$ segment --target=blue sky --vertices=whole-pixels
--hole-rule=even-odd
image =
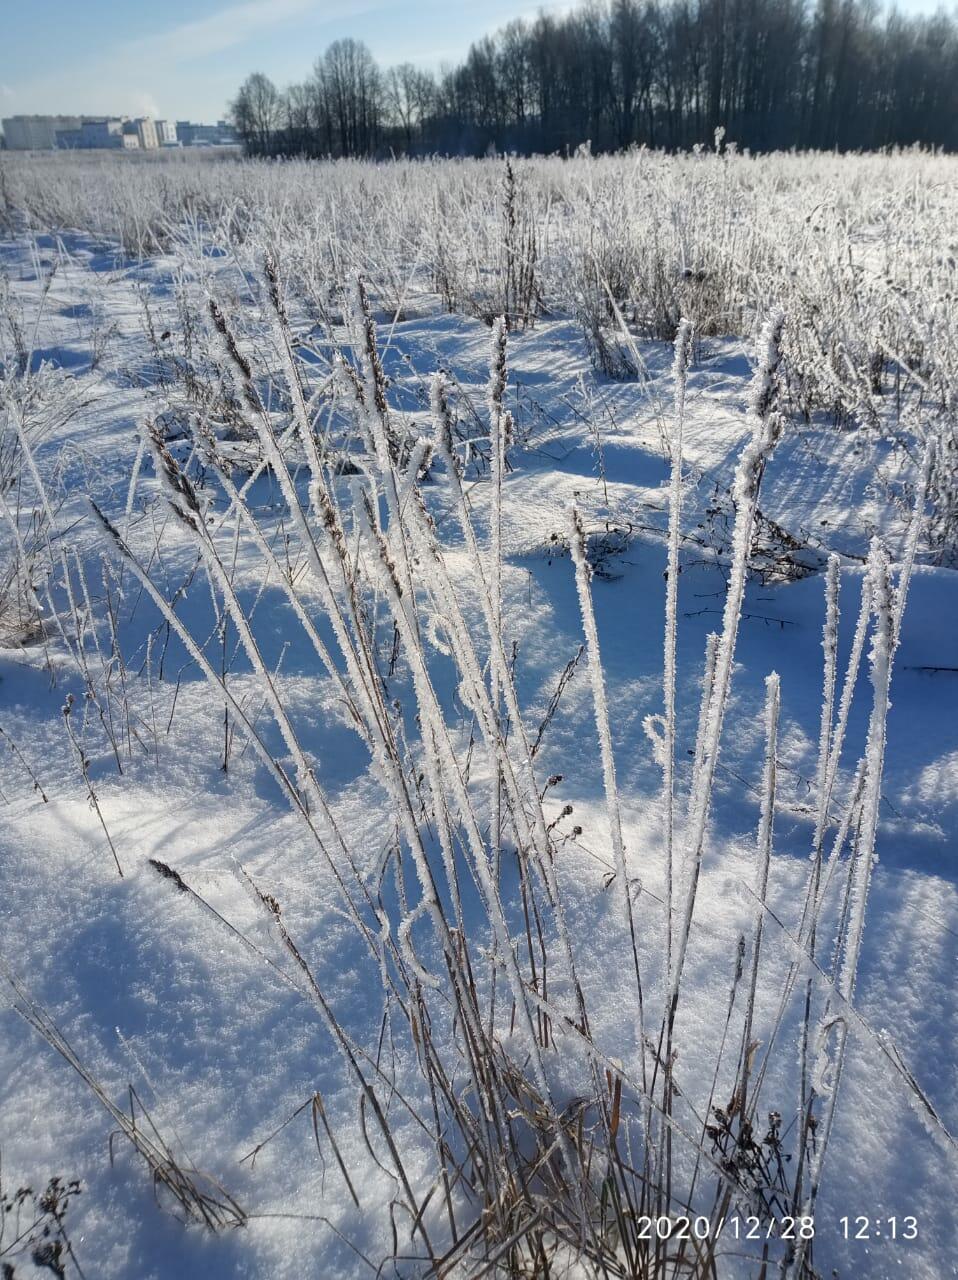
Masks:
[[[407,60],[432,68],[462,58],[470,42],[517,16],[532,17],[540,8],[567,9],[571,3],[538,3],[534,0],[239,0],[162,0],[119,4],[114,0],[0,0],[0,116],[18,113],[87,113],[148,114],[163,118],[217,119],[248,71],[263,70],[281,86],[304,77],[316,56],[333,40],[348,35],[365,41],[382,66]],[[933,12],[939,0],[898,0],[904,12]]]

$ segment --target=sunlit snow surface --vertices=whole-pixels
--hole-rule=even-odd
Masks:
[[[383,1007],[377,976],[335,906],[333,884],[270,781],[240,740],[222,772],[222,713],[174,639],[164,656],[164,681],[145,639],[158,622],[126,575],[121,619],[139,738],[122,757],[122,775],[91,718],[87,739],[96,794],[126,876],[119,880],[62,724],[64,695],[83,691],[58,642],[0,654],[0,723],[43,785],[45,804],[13,752],[0,754],[0,953],[121,1107],[131,1082],[176,1150],[222,1183],[251,1215],[246,1227],[213,1237],[183,1226],[155,1200],[147,1170],[121,1138],[109,1159],[110,1120],[80,1080],[10,1009],[0,1009],[0,1170],[5,1190],[58,1175],[84,1182],[67,1224],[84,1274],[105,1280],[366,1275],[392,1253],[389,1178],[368,1159],[346,1070],[314,1012],[253,955],[150,871],[150,857],[174,866],[218,911],[284,965],[237,872],[238,864],[282,904],[287,924],[343,1021],[363,1043],[376,1044]],[[575,324],[550,318],[509,339],[509,403],[520,427],[504,495],[506,635],[518,644],[519,693],[535,725],[582,636],[571,563],[551,543],[574,499],[592,524],[604,519],[633,536],[593,585],[631,869],[643,885],[637,906],[642,956],[653,986],[660,970],[662,864],[659,777],[641,722],[660,708],[667,474],[657,423],[672,401],[669,347],[644,345],[648,379],[618,383],[594,375]],[[949,1130],[958,1132],[956,941],[958,937],[958,680],[956,666],[958,575],[922,566],[914,576],[894,671],[878,851],[855,1001],[875,1035],[886,1031]],[[768,952],[784,978],[812,834],[812,795],[821,690],[822,574],[788,585],[748,585],[679,1029],[677,1075],[691,1096],[709,1091],[693,1046],[721,1033],[740,931],[749,929],[761,759],[763,676],[781,674],[780,790],[770,881]],[[67,494],[57,519],[88,567],[93,595],[101,596],[100,540],[84,506],[87,493],[118,523],[124,514],[140,419],[151,407],[139,288],[162,310],[173,286],[172,260],[133,265],[102,245],[74,239],[43,304],[33,358],[59,369],[80,394],[76,412],[41,439],[37,463]],[[872,1037],[854,1033],[818,1210],[815,1264],[824,1275],[934,1277],[956,1274],[955,1152],[926,1131]],[[623,1062],[635,1055],[634,1026],[613,896],[602,887],[611,859],[588,682],[580,672],[544,740],[540,773],[564,775],[555,803],[573,803],[582,838],[564,845],[560,865],[597,1036]],[[849,435],[815,425],[788,429],[767,474],[762,509],[783,527],[843,556],[839,666],[847,660],[870,533],[885,533],[894,560],[903,543],[903,520],[873,483],[874,462]],[[394,835],[388,803],[278,592],[267,584],[255,612],[267,662],[282,660],[280,687],[344,829],[371,873]],[[726,491],[743,437],[748,358],[739,342],[705,340],[689,379],[685,531],[694,534],[717,492]],[[440,314],[381,326],[396,405],[419,414],[428,373],[445,367],[482,406],[490,333],[479,321]],[[714,549],[685,542],[679,597],[679,790],[687,783],[705,638],[720,622],[725,580]],[[245,1163],[241,1160],[320,1090],[347,1163],[356,1170],[362,1210],[355,1209],[328,1148],[319,1159],[307,1109]],[[843,1242],[840,1217],[918,1217],[918,1241]],[[39,296],[28,244],[8,242],[1,249],[15,295],[30,314]],[[150,468],[137,490],[130,542],[147,549],[163,514]],[[209,592],[198,575],[180,609],[198,635],[212,627]],[[394,1119],[413,1173],[429,1180],[430,1155],[398,1107]],[[869,699],[863,677],[841,779],[845,789],[864,738]],[[794,1115],[794,1071],[766,1083],[767,1104]],[[173,585],[190,566],[190,552],[173,538],[159,575]],[[262,586],[255,560],[239,555],[237,579],[248,602]],[[768,1024],[778,992],[772,981],[760,995],[757,1026]],[[253,682],[240,661],[232,683],[256,704]],[[466,553],[450,531],[448,563],[468,572]],[[759,1275],[758,1263],[728,1257],[729,1274]],[[480,513],[488,497],[480,479],[470,497]],[[57,246],[41,240],[41,259],[57,256]],[[429,497],[442,520],[441,488]]]

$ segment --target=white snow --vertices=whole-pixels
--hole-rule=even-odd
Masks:
[[[830,1002],[821,1094],[843,1052],[842,1082],[817,1205],[814,1265],[825,1275],[934,1278],[957,1274],[956,1154],[906,1084],[912,1076],[946,1128],[958,1132],[958,994],[956,990],[958,783],[958,574],[926,564],[911,508],[886,499],[850,433],[778,415],[772,404],[782,319],[770,319],[752,377],[739,339],[700,337],[685,383],[665,343],[640,343],[648,378],[614,383],[593,371],[579,329],[560,315],[506,336],[507,381],[488,380],[489,329],[478,320],[428,311],[373,328],[392,406],[385,416],[369,351],[356,394],[331,367],[334,407],[371,446],[355,488],[369,494],[368,515],[350,517],[347,484],[296,489],[312,450],[313,409],[298,382],[303,351],[284,346],[282,326],[264,318],[296,431],[282,436],[276,404],[253,414],[256,446],[271,465],[244,491],[235,473],[211,523],[171,521],[141,425],[159,405],[137,289],[166,317],[179,262],[163,255],[97,275],[101,245],[77,234],[65,254],[42,242],[41,260],[61,262],[43,304],[27,237],[0,244],[14,297],[37,319],[37,349],[59,354],[43,373],[68,412],[52,412],[25,460],[59,500],[44,511],[54,557],[73,596],[57,604],[84,624],[69,648],[48,614],[43,640],[0,651],[0,963],[43,1005],[117,1106],[131,1083],[176,1154],[218,1181],[250,1216],[246,1225],[215,1235],[179,1223],[127,1141],[109,1142],[112,1123],[85,1085],[10,1007],[0,1007],[0,1175],[4,1191],[59,1176],[83,1181],[66,1219],[72,1245],[89,1280],[366,1275],[392,1257],[396,1181],[368,1108],[364,1135],[348,1053],[380,1058],[418,1104],[426,1094],[415,1053],[394,1032],[381,976],[400,954],[420,983],[434,990],[458,944],[442,909],[487,929],[480,946],[500,966],[500,1013],[519,1008],[509,1044],[556,1113],[582,1086],[585,1056],[571,1031],[543,1049],[494,855],[514,880],[515,844],[561,902],[561,967],[548,977],[555,1004],[574,1014],[573,961],[602,1058],[638,1080],[646,1067],[629,930],[655,1018],[680,979],[684,998],[674,1030],[684,1126],[704,1105],[741,938],[761,935],[762,965],[751,1029],[765,1049],[787,978]],[[376,585],[376,614],[401,634],[399,674],[369,686],[327,539],[338,539]],[[814,531],[825,570],[786,584],[746,576],[755,502],[788,532]],[[848,874],[848,848],[832,861],[835,833],[860,821],[846,947],[835,987],[807,965],[801,906],[815,847],[823,859],[818,961],[827,964]],[[388,1098],[389,1121],[420,1204],[437,1178],[433,1149],[397,1095]],[[456,466],[442,429],[428,447],[446,394],[467,423],[466,396],[484,430],[492,467]],[[763,1084],[763,1107],[795,1117],[798,1023],[792,1006]],[[841,1238],[840,1216],[918,1217],[918,1240],[863,1244]],[[432,824],[387,750],[421,735],[425,786],[450,798]],[[387,425],[410,424],[413,474],[429,464],[420,511],[412,482],[390,488]],[[124,872],[119,878],[62,719],[68,692],[98,803]],[[533,761],[529,741],[584,634],[587,650]],[[269,896],[344,1033],[338,1037],[260,894]],[[239,288],[232,262],[204,261],[195,294]],[[72,313],[95,291],[100,319],[115,329],[96,360],[93,333]],[[355,1204],[324,1130],[306,1105],[317,1092],[356,1189]],[[677,948],[668,968],[667,873],[674,846]],[[93,499],[143,567],[130,567],[89,512]],[[418,881],[395,889],[389,858],[404,840]],[[724,542],[709,522],[716,491],[738,504]],[[150,860],[172,867],[231,927],[159,876]],[[587,562],[610,529],[631,530],[593,573]],[[574,394],[581,384],[600,423],[601,459]],[[675,404],[670,459],[663,454],[659,406]],[[343,894],[346,849],[368,898]],[[395,1213],[400,1252],[415,1252],[405,1211]],[[441,1238],[444,1216],[436,1194],[422,1221]],[[642,726],[664,712],[664,734],[653,753]],[[757,1276],[755,1263],[728,1255],[727,1275]],[[473,820],[472,788],[501,840]],[[484,748],[499,743],[505,755],[497,778]],[[715,1098],[725,1104],[732,1070],[724,1063]],[[85,691],[111,687],[102,715]],[[306,339],[325,340],[287,303]],[[6,492],[4,548],[17,516]],[[464,1029],[437,1025],[437,1038],[451,1044]],[[42,1274],[19,1256],[15,1275]],[[112,645],[107,587],[121,653]]]

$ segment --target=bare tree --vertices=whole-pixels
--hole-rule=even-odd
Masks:
[[[248,151],[260,154],[271,154],[272,142],[283,121],[284,111],[283,99],[273,82],[263,74],[258,72],[250,75],[241,87],[230,107],[230,116]]]
[[[407,62],[388,69],[383,80],[383,99],[388,123],[401,132],[404,150],[408,153],[412,151],[415,137],[421,131],[423,123],[434,106],[435,88],[432,78],[425,72]]]
[[[345,156],[373,154],[377,140],[381,113],[382,92],[380,72],[366,45],[351,38],[335,41],[328,49],[323,60],[324,79],[327,85],[329,106],[338,153]]]
[[[365,44],[348,38],[333,43],[316,63],[311,78],[280,95],[265,75],[250,75],[232,106],[233,119],[250,152],[369,157],[390,150],[482,154],[490,150],[567,151],[588,140],[596,152],[638,145],[678,147],[710,143],[719,125],[740,146],[760,150],[798,146],[844,149],[915,143],[958,149],[958,20],[942,11],[932,17],[881,16],[872,0],[785,0],[590,0],[567,13],[543,12],[531,23],[517,20],[473,45],[461,65],[444,68],[437,79],[407,62],[381,73]]]

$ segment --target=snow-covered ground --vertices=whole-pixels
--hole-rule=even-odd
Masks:
[[[56,537],[91,598],[85,657],[128,700],[115,751],[50,615],[41,638],[0,653],[0,961],[54,1020],[86,1068],[122,1110],[131,1087],[179,1161],[204,1171],[244,1208],[246,1224],[214,1234],[181,1223],[127,1140],[78,1074],[10,1007],[0,1009],[0,1173],[4,1194],[57,1176],[83,1184],[65,1219],[76,1260],[88,1279],[287,1277],[417,1273],[407,1219],[389,1213],[394,1181],[369,1157],[347,1068],[239,870],[280,903],[288,930],[355,1042],[374,1049],[382,1036],[383,995],[375,969],[340,907],[332,875],[239,730],[224,771],[224,709],[89,515],[88,496],[124,531],[157,580],[171,595],[196,557],[169,522],[151,463],[144,462],[127,516],[142,420],[158,411],[142,296],[161,322],[177,284],[173,259],[127,262],[104,245],[73,238],[40,306],[39,274],[62,252],[53,240],[4,242],[0,251],[50,403],[60,404],[36,442],[36,463],[58,498]],[[893,674],[878,840],[842,1090],[816,1210],[815,1267],[826,1277],[935,1277],[958,1274],[957,1150],[940,1128],[958,1134],[958,996],[956,992],[958,781],[958,574],[919,563],[913,577]],[[630,872],[640,881],[635,917],[650,1006],[662,1000],[662,781],[642,721],[660,710],[669,466],[663,447],[673,396],[671,347],[644,343],[645,377],[616,383],[593,372],[578,325],[552,317],[509,337],[507,403],[517,421],[503,503],[505,627],[527,723],[536,727],[583,636],[572,563],[562,544],[573,502],[593,535],[609,534],[593,584]],[[749,580],[677,1031],[676,1081],[702,1113],[743,935],[751,937],[766,674],[781,675],[778,796],[755,1038],[768,1037],[795,943],[813,833],[821,691],[825,556],[841,555],[839,672],[850,651],[871,535],[880,533],[898,564],[909,513],[890,500],[885,447],[816,421],[789,423],[765,475],[761,511],[801,545],[797,581]],[[687,474],[679,588],[677,794],[687,794],[707,634],[719,630],[725,600],[732,472],[749,433],[744,412],[752,352],[733,339],[702,339],[689,377],[685,447]],[[622,932],[607,878],[613,865],[592,702],[583,660],[543,735],[538,776],[563,775],[546,802],[561,834],[559,870],[596,1040],[609,1057],[634,1064],[637,1047]],[[256,621],[257,637],[341,828],[372,883],[397,834],[390,802],[280,591],[243,538],[235,541],[235,583]],[[393,403],[426,431],[428,375],[441,366],[481,415],[489,366],[489,329],[476,319],[426,312],[378,326]],[[785,1117],[785,1152],[794,1151],[798,1010],[793,1000],[762,1096]],[[182,602],[183,615],[217,664],[222,653],[209,588],[197,572]],[[843,805],[867,729],[872,693],[863,663],[836,792]],[[472,572],[439,480],[426,486],[454,581]],[[389,1106],[411,1175],[430,1185],[430,1149],[396,1100]],[[749,1242],[727,1240],[720,1275],[765,1275]],[[238,657],[229,687],[266,726],[259,684]],[[256,949],[155,873],[151,858],[170,866]],[[318,1092],[356,1190],[354,1203],[326,1134],[307,1103]],[[441,694],[465,754],[471,720],[450,679]],[[95,807],[62,711],[68,692],[77,698],[69,717],[88,757]],[[470,501],[483,530],[490,483],[467,472]],[[871,1240],[844,1240],[840,1219],[871,1218]],[[906,1070],[928,1098],[942,1124],[922,1122]],[[415,1093],[415,1064],[398,1045],[396,1075]],[[109,657],[108,603],[114,612],[123,667]],[[559,1035],[554,1072],[576,1087]],[[11,1256],[17,1277],[40,1273],[25,1255]],[[828,954],[836,922],[831,907],[822,930]],[[262,509],[272,500],[268,477],[257,482]]]

